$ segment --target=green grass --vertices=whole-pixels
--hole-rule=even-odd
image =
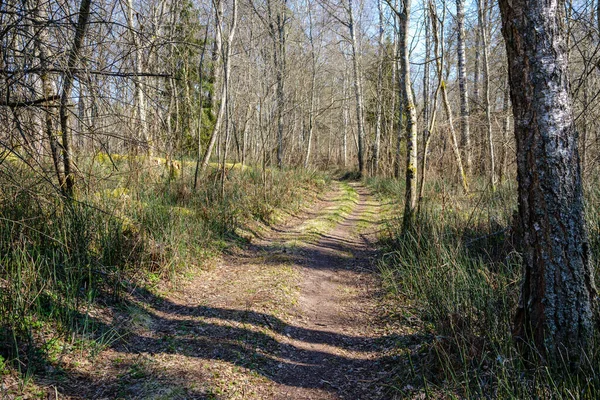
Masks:
[[[75,201],[65,202],[45,177],[22,163],[7,161],[0,164],[0,352],[2,362],[24,371],[35,370],[36,365],[53,362],[61,355],[56,346],[74,340],[73,331],[82,339],[102,343],[113,340],[121,333],[106,331],[90,313],[98,308],[118,303],[124,293],[133,286],[143,285],[151,287],[161,280],[173,278],[191,269],[198,268],[230,246],[246,242],[249,238],[239,235],[241,231],[282,218],[284,212],[295,212],[305,200],[329,183],[329,178],[325,175],[295,171],[262,170],[253,168],[229,168],[223,192],[219,170],[211,168],[201,180],[197,191],[192,190],[193,169],[190,163],[167,162],[157,158],[101,155],[77,166],[87,174],[79,183]]]
[[[515,184],[503,184],[494,195],[484,190],[468,195],[452,194],[446,182],[431,182],[422,211],[413,230],[403,235],[401,229],[401,214],[389,221],[384,239],[385,253],[378,262],[387,294],[389,317],[412,326],[416,333],[413,339],[399,340],[396,347],[400,355],[394,387],[400,396],[412,397],[420,394],[435,398],[554,398],[591,399],[600,396],[600,358],[598,352],[588,355],[589,359],[579,373],[556,371],[528,362],[516,347],[511,334],[512,319],[518,298],[521,269],[521,258],[514,245],[510,227],[516,207]],[[600,192],[597,185],[590,185],[587,190],[588,206],[588,225],[595,261],[600,258]],[[382,198],[402,206],[403,186],[394,182],[374,179],[367,183]]]

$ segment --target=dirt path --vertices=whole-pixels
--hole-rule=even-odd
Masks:
[[[354,399],[381,398],[381,389],[372,384],[379,377],[372,372],[383,372],[378,364],[380,351],[375,343],[378,336],[373,318],[376,314],[373,291],[377,290],[377,283],[371,273],[371,257],[374,249],[372,244],[379,217],[379,207],[362,186],[352,186],[358,193],[358,203],[347,216],[331,230],[321,235],[316,243],[307,243],[302,248],[302,257],[297,267],[301,270],[302,281],[299,299],[292,322],[285,330],[288,337],[282,344],[282,356],[295,361],[280,370],[279,376],[282,385],[280,398],[301,399],[332,399],[341,398]]]
[[[391,399],[385,388],[387,358],[385,352],[393,337],[384,335],[384,330],[377,322],[376,294],[380,287],[372,268],[374,234],[379,228],[380,206],[361,185],[334,182],[333,189],[322,197],[313,207],[282,226],[272,229],[245,250],[226,256],[212,269],[199,273],[180,286],[157,293],[136,291],[125,311],[128,336],[107,340],[107,348],[93,358],[63,363],[70,372],[53,385],[65,398],[189,399]]]

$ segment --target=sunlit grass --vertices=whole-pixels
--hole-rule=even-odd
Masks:
[[[37,364],[50,362],[56,351],[44,343],[70,343],[74,332],[92,342],[112,339],[116,335],[104,331],[97,318],[88,317],[101,303],[117,302],[132,287],[142,285],[152,288],[159,280],[174,278],[190,269],[202,268],[203,264],[221,253],[225,248],[248,241],[239,232],[259,223],[269,223],[283,216],[282,212],[294,212],[330,180],[324,175],[295,171],[261,170],[228,163],[227,178],[222,182],[218,166],[213,164],[199,182],[198,190],[194,191],[192,163],[154,157],[98,154],[77,166],[88,174],[78,185],[74,202],[65,202],[50,184],[17,160],[5,160],[0,166],[0,255],[0,354],[7,363],[26,370]]]
[[[469,195],[454,192],[450,183],[439,181],[431,183],[414,230],[402,233],[401,214],[387,222],[386,251],[379,261],[379,268],[388,294],[390,318],[411,324],[422,336],[419,344],[399,342],[398,347],[403,355],[399,360],[396,389],[401,396],[412,397],[421,395],[445,398],[560,398],[589,399],[596,398],[600,392],[599,358],[597,353],[588,355],[588,363],[582,367],[580,374],[551,371],[540,363],[530,363],[516,347],[511,334],[512,320],[518,300],[522,258],[514,245],[511,227],[516,206],[516,187],[509,182],[499,187],[496,193],[486,192],[484,184],[475,183],[472,187],[482,189]],[[600,255],[599,237],[600,191],[591,185],[588,189],[588,223],[595,261]],[[386,201],[402,205],[403,186],[395,182],[372,179],[368,184]]]

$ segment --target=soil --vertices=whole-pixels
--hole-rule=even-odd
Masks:
[[[81,355],[64,356],[36,383],[45,388],[48,398],[139,399],[389,399],[394,397],[388,387],[393,360],[389,352],[395,337],[384,324],[378,304],[381,286],[374,268],[377,232],[381,227],[381,206],[361,184],[334,182],[331,190],[323,195],[308,209],[254,238],[251,244],[226,254],[212,267],[190,275],[173,286],[148,291],[136,289],[122,311],[122,317],[105,320],[106,330],[99,351],[82,350]],[[343,195],[349,191],[353,192],[355,201],[348,201]],[[339,211],[349,204],[346,212]]]

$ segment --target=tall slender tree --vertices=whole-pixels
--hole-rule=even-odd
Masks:
[[[383,98],[382,94],[383,86],[383,70],[384,54],[383,43],[384,33],[382,0],[377,0],[378,16],[379,20],[378,29],[378,40],[377,73],[376,94],[375,139],[373,143],[373,152],[372,156],[373,162],[373,175],[378,175],[379,169],[381,139],[383,115]]]
[[[458,34],[457,35],[457,49],[458,73],[460,100],[461,144],[466,173],[470,173],[472,166],[470,135],[469,116],[468,90],[466,60],[465,38],[464,21],[465,15],[464,4],[464,0],[456,0],[456,7],[457,11],[456,20]]]
[[[91,4],[91,0],[82,0],[79,9],[78,21],[75,28],[75,33],[72,46],[69,51],[67,66],[63,79],[63,89],[60,100],[59,112],[62,141],[62,151],[64,167],[64,175],[65,181],[62,190],[67,197],[71,198],[74,194],[75,178],[73,167],[71,145],[71,135],[69,123],[69,111],[67,110],[74,79],[74,71],[78,64],[84,39],[88,25]]]
[[[400,93],[402,104],[400,118],[406,118],[405,132],[399,132],[399,139],[404,133],[406,137],[406,149],[405,204],[403,222],[404,230],[408,229],[414,220],[417,202],[417,115],[412,88],[408,42],[408,38],[410,33],[410,22],[411,0],[400,0],[400,9],[395,10],[399,23],[398,36],[399,56],[398,61],[400,65],[398,77]],[[400,122],[399,127],[404,126]]]
[[[487,18],[485,17],[487,10],[484,4],[483,0],[478,0],[479,2],[478,12],[480,33],[483,57],[484,87],[484,99],[483,97],[486,120],[486,127],[489,155],[489,185],[492,191],[495,191],[496,187],[496,177],[495,156],[495,152],[491,116],[490,85],[490,72],[488,56],[488,37]]]
[[[356,103],[357,137],[359,174],[363,175],[365,170],[365,138],[364,115],[362,81],[360,65],[359,59],[360,55],[359,50],[359,45],[357,35],[356,19],[354,14],[353,1],[355,0],[348,0],[347,14],[348,20],[347,24],[350,35],[350,41],[352,53],[352,60],[354,84],[354,88]]]

